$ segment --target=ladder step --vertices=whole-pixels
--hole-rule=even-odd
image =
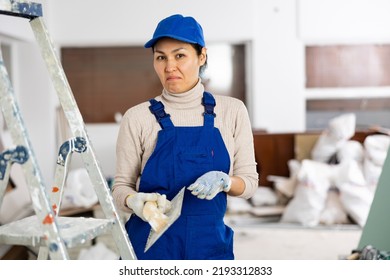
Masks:
[[[103,234],[109,233],[116,221],[108,219],[87,218],[81,217],[57,217],[57,222],[60,234],[68,248],[76,247],[76,246],[81,245]],[[43,237],[42,229],[36,215],[29,217],[0,226],[0,244],[11,244],[29,246],[45,246],[44,235]]]

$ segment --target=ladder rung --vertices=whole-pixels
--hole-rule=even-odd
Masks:
[[[61,236],[66,244],[66,247],[71,248],[85,243],[101,235],[109,232],[112,228],[115,222],[109,219],[86,218],[82,217],[57,217],[57,221]],[[36,215],[35,215],[1,226],[0,227],[0,244],[11,244],[29,246],[46,246],[43,237],[42,229]]]

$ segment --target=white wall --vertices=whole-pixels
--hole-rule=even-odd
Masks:
[[[53,4],[50,12],[56,15],[51,24],[55,41],[61,45],[143,45],[151,36],[158,22],[163,18],[175,13],[180,13],[193,16],[202,24],[207,42],[218,41],[242,41],[251,39],[253,26],[252,12],[253,0],[240,1],[236,0],[216,0],[212,1],[204,0],[193,1],[189,0],[172,0],[162,2],[158,0],[131,1],[123,0],[104,1],[100,0],[56,0]],[[68,20],[70,15],[72,20]]]
[[[303,131],[305,128],[305,102],[303,94],[304,78],[304,62],[303,44],[297,39],[296,27],[297,15],[295,1],[279,1],[268,0],[264,1],[255,1],[253,19],[254,17],[253,54],[253,73],[252,80],[254,89],[251,92],[253,100],[252,107],[253,114],[252,123],[255,128],[263,128],[271,132]]]
[[[390,43],[390,31],[388,27],[390,23],[389,11],[390,9],[390,1],[386,0],[298,0],[298,22],[299,38],[304,42],[308,44],[340,44],[344,43],[348,44],[357,43]]]
[[[4,36],[5,37],[11,37],[14,39],[26,41],[30,41],[34,40],[34,37],[29,27],[28,20],[9,16],[1,15],[0,18],[0,35]]]
[[[348,43],[390,43],[390,17],[386,14],[390,9],[390,1],[386,0],[214,0],[172,0],[168,1],[154,0],[133,1],[123,0],[104,1],[100,0],[58,0],[54,1],[34,1],[44,3],[44,16],[54,41],[58,47],[65,46],[96,46],[141,45],[151,37],[155,27],[160,19],[174,13],[180,13],[195,16],[203,26],[207,43],[230,42],[242,42],[247,45],[250,55],[248,59],[248,104],[254,128],[264,128],[271,132],[304,131],[306,118],[305,101],[312,94],[305,89],[304,56],[304,45]],[[48,134],[43,135],[39,127],[35,133],[40,140],[35,141],[42,147],[37,149],[39,158],[55,158],[56,152],[46,138],[55,136],[51,118],[52,111],[39,110],[37,106],[30,107],[29,116],[42,119],[41,127],[47,127]],[[13,36],[16,41],[31,41],[31,35],[20,25],[11,24],[0,16],[0,35]],[[57,106],[56,101],[48,97],[53,96],[46,73],[40,68],[33,74],[40,76],[39,83],[42,90],[48,92],[37,95],[41,102],[48,102],[48,108]],[[31,92],[27,90],[20,95],[23,100],[30,100]],[[29,79],[25,69],[18,68],[23,79]],[[46,165],[44,173],[49,179],[53,171]],[[343,93],[331,91],[324,94],[334,94],[342,97]],[[33,57],[33,63],[37,62],[39,55]],[[23,58],[27,59],[26,47]],[[390,95],[386,90],[384,96]],[[22,85],[15,85],[21,89]]]
[[[30,139],[41,170],[47,184],[51,184],[54,178],[54,169],[56,162],[56,155],[58,152],[55,141],[54,132],[55,134],[55,112],[56,96],[50,80],[47,74],[47,70],[43,60],[40,55],[40,51],[37,46],[26,42],[18,44],[17,52],[18,56],[16,68],[19,69],[18,84],[18,91],[21,95],[19,104]]]

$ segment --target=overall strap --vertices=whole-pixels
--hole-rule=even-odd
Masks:
[[[203,106],[205,107],[204,118],[204,125],[214,127],[214,119],[216,116],[216,114],[214,112],[214,108],[216,104],[214,97],[209,93],[205,91],[203,95],[202,102]]]
[[[154,99],[150,99],[149,101],[151,105],[149,107],[150,111],[154,114],[156,119],[159,123],[162,129],[169,127],[173,127],[173,124],[170,118],[170,115],[165,112],[163,103],[161,101],[157,101]]]

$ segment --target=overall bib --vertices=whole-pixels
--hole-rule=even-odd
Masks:
[[[228,174],[230,166],[230,160],[229,155],[219,130],[214,127],[214,113],[215,99],[210,93],[204,92],[203,97],[203,104],[205,108],[204,119],[204,125],[195,127],[175,127],[170,118],[170,114],[166,114],[162,103],[152,99],[150,109],[162,128],[159,132],[155,149],[146,164],[140,179],[139,192],[156,192],[166,195],[170,201],[178,192],[181,188],[190,186],[199,177],[209,171],[222,171]],[[183,202],[181,215],[175,222],[156,242],[148,251],[144,253],[145,244],[150,231],[150,225],[135,215],[132,215],[126,225],[126,229],[138,259],[165,259],[169,260],[180,259],[234,259],[233,250],[233,230],[225,225],[223,220],[227,204],[226,192],[221,192],[212,200],[199,199],[186,189]]]

